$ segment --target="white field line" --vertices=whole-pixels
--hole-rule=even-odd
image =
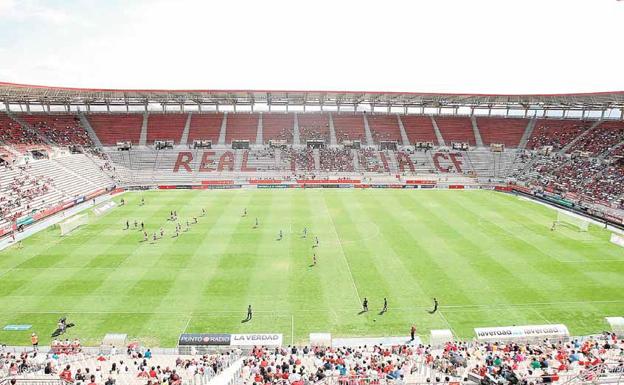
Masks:
[[[537,310],[535,309],[530,309],[532,310],[542,319],[547,323],[545,324],[552,324],[552,322],[551,322],[545,317]]]
[[[12,267],[1,273],[0,272],[0,277],[1,277],[17,269],[14,267]]]
[[[188,320],[187,321],[183,330],[182,334],[186,333],[186,331],[193,317],[193,316],[192,312],[189,316]]]
[[[624,262],[624,260],[608,259],[604,260],[594,260],[576,261],[558,261],[561,263],[589,263],[608,262]]]
[[[503,309],[511,307],[518,308],[525,308],[531,310],[540,306],[598,304],[609,304],[624,303],[624,300],[612,300],[608,301],[543,302],[520,304],[485,304],[463,305],[446,305],[440,306],[440,309],[450,310],[454,312],[484,309]],[[49,311],[10,310],[11,313],[30,314],[132,314],[188,315],[188,312],[178,311],[95,311],[66,310]],[[239,315],[244,313],[244,310],[211,310],[204,313],[200,312],[193,312],[193,317],[217,316],[229,315],[238,317]],[[292,317],[291,310],[284,311],[276,310],[254,310],[254,313],[272,315],[282,317]],[[430,305],[425,306],[418,306],[407,308],[389,308],[389,312],[411,312],[430,309]],[[359,312],[362,308],[354,308],[330,309],[329,310],[335,313],[351,312],[355,313]],[[328,309],[302,309],[296,311],[300,313],[327,313]]]
[[[447,325],[448,327],[455,336],[457,335],[456,333],[447,319],[444,315],[442,311],[438,311],[441,317]]]
[[[338,242],[343,259],[347,267],[350,278],[358,300],[358,305],[362,303],[362,300],[356,285],[354,279],[350,266],[345,254],[341,239],[338,234],[336,228],[335,223],[332,216],[329,212],[329,208],[327,206],[326,202],[323,200],[327,214],[331,221],[332,227],[334,234],[338,240]]]

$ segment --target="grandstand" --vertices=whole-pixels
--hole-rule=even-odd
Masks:
[[[622,194],[619,184],[622,179],[621,156],[624,140],[624,121],[601,118],[566,118],[564,108],[562,117],[537,117],[538,111],[524,110],[524,117],[508,113],[515,108],[524,108],[524,101],[539,98],[560,108],[559,96],[535,96],[527,95],[510,102],[500,95],[501,108],[505,108],[509,116],[499,117],[499,112],[469,117],[410,113],[413,107],[404,107],[404,113],[327,112],[269,113],[174,112],[168,111],[68,113],[36,112],[14,114],[11,110],[0,113],[2,160],[14,170],[28,174],[28,178],[47,178],[46,195],[41,189],[29,190],[33,199],[45,194],[34,207],[38,209],[116,183],[120,185],[157,185],[165,183],[199,183],[203,180],[230,178],[282,178],[290,175],[325,176],[368,176],[390,180],[398,174],[400,178],[423,176],[441,178],[469,178],[474,184],[485,181],[511,182],[604,205],[606,210],[622,209]],[[0,87],[5,101],[12,104],[29,103],[21,99],[24,90],[38,97],[48,97],[54,89],[4,84]],[[601,95],[573,95],[581,103],[587,97],[588,109],[616,105],[622,96],[618,94]],[[123,96],[111,91],[103,95],[102,103],[135,103],[133,91],[123,91]],[[303,99],[329,109],[334,95],[309,91]],[[275,92],[269,96],[274,103],[299,103],[300,94]],[[213,148],[207,156],[202,148],[191,151],[187,163],[185,150],[197,140],[209,140]],[[456,103],[451,95],[422,95],[422,103]],[[89,174],[87,181],[77,170],[81,163],[100,169],[100,175]],[[460,102],[476,110],[483,110],[478,97],[465,96]],[[151,145],[157,140],[172,140],[175,146],[170,150],[158,150]],[[207,91],[203,93],[206,104],[224,100],[219,92]],[[319,140],[328,148],[311,151],[305,148],[310,140]],[[245,150],[231,148],[232,141],[248,141],[253,148]],[[397,142],[398,149],[379,152],[381,142]],[[84,148],[82,156],[60,151],[68,146]],[[80,103],[80,97],[90,91],[74,90],[72,103]],[[389,107],[402,102],[395,94],[385,100]],[[387,95],[370,93],[377,105],[381,105]],[[117,143],[131,142],[131,151],[118,151]],[[361,149],[342,149],[351,141],[359,141]],[[360,103],[369,95],[345,94]],[[413,147],[419,143],[429,143],[434,147],[424,150]],[[271,141],[289,146],[268,149]],[[505,145],[501,152],[491,150],[489,145]],[[450,153],[452,144],[468,146]],[[136,94],[136,103],[143,103],[144,94]],[[63,171],[74,170],[71,178],[64,178]],[[164,103],[155,92],[153,103]],[[23,205],[11,212],[23,212],[27,206]],[[340,102],[343,107],[350,102],[343,96]],[[258,101],[267,98],[267,94],[257,94]],[[22,155],[31,161],[25,168]]]
[[[94,374],[99,385],[109,375],[122,384],[150,381],[205,385],[223,375],[230,383],[349,384],[449,383],[519,378],[537,382],[584,383],[588,381],[621,381],[623,343],[615,334],[603,333],[605,316],[621,313],[621,248],[608,242],[603,223],[613,229],[624,228],[624,115],[614,119],[587,112],[624,107],[624,94],[574,95],[491,95],[485,103],[479,95],[222,91],[158,91],[60,89],[1,84],[0,96],[5,106],[28,105],[30,100],[45,97],[64,111],[0,111],[0,245],[9,247],[0,268],[0,303],[16,315],[0,314],[5,323],[32,323],[39,331],[54,321],[60,301],[71,301],[68,313],[77,321],[76,333],[86,344],[77,349],[58,348],[64,343],[41,336],[57,359],[34,353],[2,352],[1,372],[9,378],[51,380],[49,373],[64,373],[73,380]],[[482,340],[476,329],[484,324],[525,325],[530,332],[551,330],[563,319],[575,332],[531,340]],[[108,215],[83,217],[86,224],[61,240],[53,227],[31,236],[39,227],[111,199],[118,205]],[[591,223],[588,233],[566,228],[549,231],[556,217],[551,210],[526,199],[570,211]],[[394,295],[390,315],[356,310],[366,293]],[[186,224],[178,244],[168,216],[174,210],[187,218],[198,214],[201,207],[209,210],[196,226]],[[114,350],[98,346],[104,332],[127,332],[140,341]],[[251,94],[259,104],[270,102],[297,109],[236,111],[234,106],[247,104]],[[437,291],[452,305],[441,304],[444,313],[429,315],[422,303]],[[229,340],[220,352],[210,343],[184,346],[182,337]],[[238,312],[253,299],[260,307],[252,322],[241,322]],[[133,233],[131,220],[144,220],[152,243]],[[389,335],[407,334],[411,321],[423,326],[413,341]],[[474,110],[471,115],[440,113],[446,104]],[[322,240],[310,250],[301,232],[304,227]],[[259,228],[249,228],[243,209],[261,217]],[[336,334],[326,347],[313,335],[326,330]],[[27,334],[1,334],[10,344],[20,344]],[[308,263],[310,253],[319,254],[321,275]],[[233,342],[251,338],[269,342],[278,335],[281,344]],[[451,338],[435,344],[435,332],[447,329]],[[158,227],[163,228],[162,249],[153,248]],[[124,105],[125,112],[101,110],[110,105]],[[173,141],[173,148],[156,147],[155,141]],[[23,241],[26,255],[11,240],[12,235]],[[177,111],[165,108],[174,94]],[[285,233],[286,242],[274,240],[278,230]],[[388,109],[357,109],[363,103]],[[583,111],[576,119],[566,115],[577,108]],[[546,115],[545,110],[563,110],[561,116]],[[581,107],[563,107],[572,98]],[[271,187],[290,191],[259,191]],[[435,103],[439,111],[424,110]]]

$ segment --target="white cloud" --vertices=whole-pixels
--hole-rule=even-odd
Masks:
[[[8,17],[26,22],[37,20],[50,24],[6,48],[19,53],[2,65],[11,67],[3,81],[91,87],[148,88],[275,89],[319,89],[509,93],[543,93],[624,90],[624,77],[620,76],[624,53],[610,42],[622,36],[621,21],[624,16],[624,3],[608,0],[527,0],[516,2],[491,0],[361,1],[321,1],[307,2],[277,1],[154,1],[110,2],[76,3],[60,9],[41,2],[0,0],[0,19]]]
[[[66,10],[48,5],[44,2],[31,0],[20,0],[19,2],[14,0],[0,0],[0,19],[10,20],[18,22],[31,22],[35,23],[40,22],[49,23],[57,25],[61,25],[70,22],[71,18]]]

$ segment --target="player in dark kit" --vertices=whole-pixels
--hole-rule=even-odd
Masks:
[[[130,225],[128,219],[126,222],[126,230],[129,230]]]
[[[434,307],[433,310],[427,312],[431,313],[429,314],[433,314],[437,311],[438,307],[438,302],[436,298],[433,298],[434,303]]]
[[[388,305],[387,298],[384,297],[384,302],[383,307],[381,312],[383,313],[387,312],[388,308]]]
[[[363,308],[363,312],[367,312],[369,310],[368,307],[368,301],[366,297],[365,297],[363,301],[363,305],[362,303]]]
[[[253,313],[251,305],[248,305],[247,314],[246,322],[247,321],[248,321],[252,319],[253,315]]]

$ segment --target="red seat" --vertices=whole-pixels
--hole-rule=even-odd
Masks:
[[[25,145],[40,144],[44,142],[35,134],[30,131],[24,129],[16,122],[4,113],[0,113],[0,141],[8,144],[19,145]]]
[[[286,140],[288,144],[293,142],[294,114],[274,113],[266,113],[262,115],[263,129],[263,140],[266,144],[270,140]]]
[[[466,117],[434,117],[435,120],[446,145],[450,146],[452,142],[467,143],[470,145],[476,145],[471,119]]]
[[[520,143],[520,141],[525,131],[529,121],[528,119],[510,118],[477,118],[477,125],[484,145],[488,145],[494,143],[503,144],[507,147],[516,148]]]
[[[535,124],[533,131],[527,144],[527,149],[538,149],[547,146],[552,146],[557,150],[563,148],[591,126],[592,122],[576,120],[548,119],[539,119]]]
[[[324,140],[326,144],[330,144],[329,118],[328,114],[320,113],[297,113],[300,141],[303,145],[309,140]]]
[[[346,140],[354,140],[364,142],[365,140],[365,136],[364,123],[362,114],[345,113],[343,114],[334,114],[332,115],[336,136],[337,141],[339,144]]]
[[[189,114],[174,113],[162,114],[152,114],[154,113],[148,115],[147,132],[147,143],[152,143],[156,140],[173,140],[175,144],[179,144]]]
[[[379,143],[381,141],[392,141],[401,142],[401,136],[400,129],[396,115],[367,115],[367,117],[372,136],[375,143]]]
[[[599,155],[615,146],[624,140],[624,122],[618,121],[608,121],[601,123],[590,132],[578,141],[569,151],[570,152],[577,150],[589,152],[593,155]]]
[[[93,129],[103,145],[114,145],[118,142],[129,141],[135,144],[139,143],[143,119],[143,114],[138,113],[134,114],[92,114],[87,117]]]
[[[431,118],[427,116],[407,115],[402,115],[401,119],[408,138],[411,144],[418,142],[429,142],[437,144],[437,140]]]
[[[228,114],[227,119],[226,140],[225,138],[226,144],[230,144],[235,140],[249,140],[253,145],[256,141],[259,116],[258,114]]]
[[[211,140],[213,144],[217,144],[218,142],[220,132],[223,119],[223,113],[194,113],[191,117],[191,121],[188,139],[188,144],[192,144],[194,140]]]

